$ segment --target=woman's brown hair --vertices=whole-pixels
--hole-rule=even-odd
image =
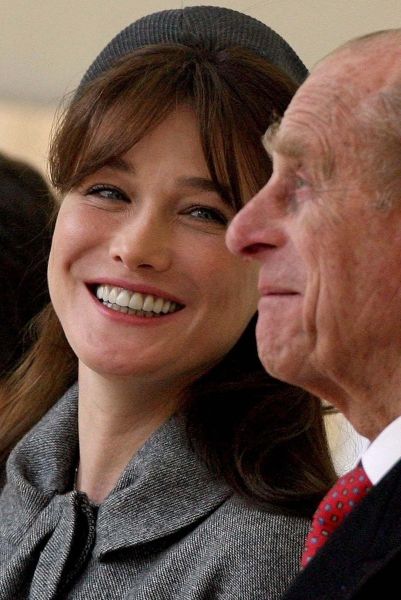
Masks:
[[[262,135],[276,117],[283,113],[297,87],[291,80],[265,59],[243,48],[233,48],[217,51],[177,44],[149,46],[132,52],[77,92],[58,127],[50,151],[50,167],[53,184],[63,194],[75,187],[87,176],[126,152],[179,105],[190,105],[197,116],[204,153],[212,180],[237,211],[264,185],[271,173],[271,164],[261,142]],[[300,514],[310,514],[335,477],[324,433],[321,404],[319,400],[266,374],[257,356],[254,318],[238,342],[221,363],[194,383],[187,392],[184,406],[191,442],[211,469],[223,476],[242,495],[265,506]],[[67,343],[53,309],[49,305],[39,318],[36,344],[21,366],[4,384],[1,401],[1,451],[4,458],[16,442],[62,394],[76,377],[77,361]]]

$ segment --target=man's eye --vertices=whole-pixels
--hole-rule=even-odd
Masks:
[[[289,211],[293,212],[299,209],[299,208],[305,201],[309,199],[311,190],[310,189],[310,184],[308,180],[299,175],[294,175],[291,179],[291,183],[289,186],[286,198]]]
[[[223,225],[228,225],[228,219],[222,212],[217,209],[209,207],[203,206],[196,206],[188,208],[185,213],[196,219],[213,223],[217,223]]]
[[[301,177],[297,176],[295,179],[295,189],[300,189],[304,188],[307,184],[306,180]]]
[[[90,195],[98,197],[106,200],[117,201],[129,202],[127,195],[120,189],[114,186],[102,184],[98,184],[93,186],[92,186],[87,190],[85,195]]]

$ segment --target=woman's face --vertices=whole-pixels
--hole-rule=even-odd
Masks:
[[[203,155],[196,118],[190,108],[180,108],[119,159],[89,176],[65,197],[56,224],[49,264],[49,283],[52,302],[71,346],[81,362],[92,370],[105,375],[130,376],[153,382],[186,384],[218,362],[236,342],[257,309],[257,266],[234,256],[227,250],[224,239],[227,225],[235,213],[215,189]]]

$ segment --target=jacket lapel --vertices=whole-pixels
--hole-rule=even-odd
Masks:
[[[96,544],[93,553],[100,557],[109,552],[162,538],[194,525],[205,518],[226,500],[232,493],[229,487],[220,479],[214,477],[191,448],[183,419],[174,415],[156,431],[149,438],[127,466],[115,487],[99,508],[97,520]],[[0,533],[13,544],[20,544],[33,523],[40,523],[39,515],[44,511],[57,512],[68,502],[72,492],[72,477],[77,459],[78,447],[77,416],[78,388],[76,384],[64,396],[16,447],[10,456],[7,466],[8,481],[3,491],[0,507]],[[56,526],[54,519],[47,519],[45,532],[40,531],[40,535],[50,535]],[[13,510],[9,517],[2,512],[19,505],[19,519],[15,519]]]

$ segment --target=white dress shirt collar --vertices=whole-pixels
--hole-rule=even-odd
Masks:
[[[368,447],[362,455],[360,459],[365,470],[372,484],[377,484],[385,475],[401,458],[401,416],[390,423]]]

